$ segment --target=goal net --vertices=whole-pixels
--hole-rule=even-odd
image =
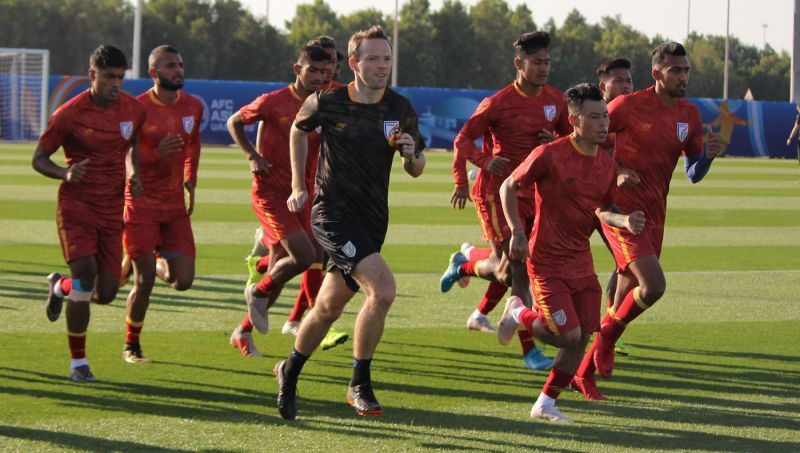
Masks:
[[[49,50],[29,49],[0,48],[0,140],[17,141],[36,141],[45,128],[48,116],[47,107],[49,64]]]

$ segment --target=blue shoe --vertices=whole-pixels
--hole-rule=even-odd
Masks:
[[[553,361],[545,356],[539,348],[535,347],[523,356],[523,363],[526,368],[536,371],[542,371],[550,369],[552,367]]]
[[[443,292],[448,292],[456,282],[458,282],[461,278],[459,271],[461,265],[468,261],[464,254],[459,251],[451,255],[448,267],[440,279],[440,290]]]

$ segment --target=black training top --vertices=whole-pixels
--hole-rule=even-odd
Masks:
[[[314,203],[316,216],[311,223],[329,220],[340,221],[354,221],[362,224],[371,230],[385,233],[388,226],[388,193],[389,177],[395,150],[388,142],[397,131],[408,133],[415,139],[417,156],[424,148],[425,144],[419,132],[417,116],[410,102],[404,97],[386,87],[379,102],[372,104],[354,102],[349,85],[338,88],[309,96],[296,116],[295,127],[307,132],[321,127],[322,147],[317,168]]]

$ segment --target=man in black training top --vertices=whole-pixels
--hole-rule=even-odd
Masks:
[[[292,194],[287,201],[290,211],[299,212],[308,200],[304,180],[308,133],[321,127],[322,147],[317,174],[311,221],[314,236],[330,258],[329,271],[325,277],[314,309],[300,326],[293,349],[288,359],[278,363],[273,370],[279,385],[277,404],[281,416],[286,419],[296,418],[296,384],[303,365],[320,343],[333,322],[339,318],[345,306],[361,286],[367,296],[356,320],[354,330],[354,369],[347,393],[348,400],[359,415],[380,415],[383,411],[372,390],[370,375],[370,363],[383,331],[386,316],[395,297],[396,286],[393,274],[380,254],[388,226],[388,190],[390,171],[396,150],[402,158],[404,170],[413,177],[419,176],[425,167],[424,144],[419,132],[416,113],[408,100],[386,87],[392,64],[392,47],[383,30],[376,26],[352,35],[348,44],[349,64],[355,75],[355,81],[346,86],[309,96],[297,115],[291,132]]]

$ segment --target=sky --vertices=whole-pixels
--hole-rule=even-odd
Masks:
[[[793,32],[792,25],[794,14],[792,0],[675,0],[667,1],[637,0],[614,0],[608,1],[586,0],[505,0],[513,8],[524,2],[532,12],[535,24],[542,25],[552,16],[559,27],[572,9],[578,9],[589,23],[599,23],[602,17],[620,15],[623,22],[651,37],[659,34],[671,40],[682,41],[686,36],[688,15],[690,30],[701,34],[726,35],[726,4],[730,1],[730,33],[745,43],[761,48],[766,34],[766,42],[775,49],[789,52],[792,46]],[[291,19],[298,5],[312,0],[239,0],[258,17],[264,17],[269,3],[269,21],[275,27],[285,30],[285,22]],[[339,14],[348,14],[353,11],[374,7],[389,15],[394,13],[395,0],[325,0]],[[430,0],[432,11],[439,10],[442,0]],[[464,5],[474,5],[478,0],[460,0]],[[657,6],[661,7],[661,11],[656,10]]]

